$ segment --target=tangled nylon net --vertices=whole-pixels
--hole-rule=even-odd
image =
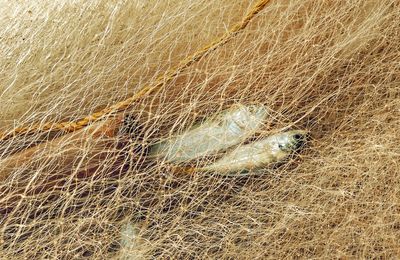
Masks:
[[[72,133],[35,132],[16,136],[0,142],[0,256],[7,259],[48,258],[182,258],[329,257],[395,257],[399,255],[398,242],[400,238],[400,199],[398,174],[400,151],[400,4],[396,1],[288,1],[269,1],[240,33],[164,83],[162,87],[138,100],[127,109]],[[163,75],[193,53],[220,37],[241,21],[257,2],[245,1],[132,1],[78,1],[2,2],[0,6],[0,94],[0,131],[8,131],[16,127],[67,121],[73,122],[133,96],[145,86],[152,86]],[[174,134],[182,132],[211,115],[236,104],[264,104],[270,111],[267,120],[255,139],[289,128],[306,129],[311,133],[311,140],[299,156],[274,169],[266,169],[264,175],[233,177],[221,177],[193,172],[181,172],[171,165],[147,158],[147,146]],[[129,244],[121,240],[121,231],[135,233]],[[192,161],[192,165],[203,165],[208,158]]]

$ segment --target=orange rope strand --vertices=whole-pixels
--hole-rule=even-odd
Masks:
[[[123,101],[117,103],[97,112],[83,118],[77,121],[69,121],[57,123],[52,123],[52,122],[41,124],[36,124],[26,127],[19,127],[12,130],[12,131],[0,133],[0,141],[3,141],[19,135],[28,134],[43,131],[55,131],[72,132],[83,128],[94,122],[118,112],[124,111],[128,108],[137,100],[145,96],[162,87],[167,82],[171,80],[185,69],[195,62],[206,56],[210,52],[225,44],[226,43],[246,27],[249,23],[266,5],[271,0],[260,0],[243,19],[240,23],[232,27],[233,28],[220,38],[212,42],[190,56],[180,62],[178,66],[157,79],[155,84],[150,86],[146,86],[133,96]]]

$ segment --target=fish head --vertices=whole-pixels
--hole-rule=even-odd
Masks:
[[[224,128],[225,127],[231,132],[237,135],[246,135],[251,132],[255,131],[261,127],[267,115],[267,111],[266,107],[260,104],[246,106],[238,104],[234,106],[224,114],[222,120]]]
[[[293,152],[298,150],[302,147],[303,147],[308,137],[308,133],[307,131],[299,130],[292,130],[279,134],[276,139],[279,150],[286,152]]]
[[[260,104],[254,105],[252,105],[248,106],[248,109],[249,113],[259,118],[262,118],[266,116],[267,112],[267,108],[264,106]]]

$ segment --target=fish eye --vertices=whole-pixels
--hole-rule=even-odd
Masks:
[[[302,139],[304,137],[300,134],[296,134],[292,137],[297,141],[298,141]]]

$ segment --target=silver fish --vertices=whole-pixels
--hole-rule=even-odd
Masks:
[[[209,155],[228,148],[232,146],[240,143],[253,134],[261,127],[267,115],[267,109],[262,105],[252,105],[248,106],[237,104],[232,107],[221,114],[214,115],[211,119],[207,120],[191,130],[184,133],[168,139],[156,144],[150,148],[149,155],[164,158],[165,161],[177,163],[186,162],[201,157]]]
[[[302,146],[306,140],[307,131],[295,130],[276,134],[266,138],[249,144],[238,147],[215,162],[207,166],[197,169],[201,171],[214,172],[226,175],[239,175],[243,173],[247,174],[250,170],[256,170],[272,164],[281,162],[287,158],[291,154]]]
[[[120,241],[120,246],[121,246],[118,259],[123,260],[145,259],[143,258],[145,257],[141,254],[145,246],[142,239],[139,236],[139,229],[134,223],[130,222],[127,223],[125,223],[122,227]]]

